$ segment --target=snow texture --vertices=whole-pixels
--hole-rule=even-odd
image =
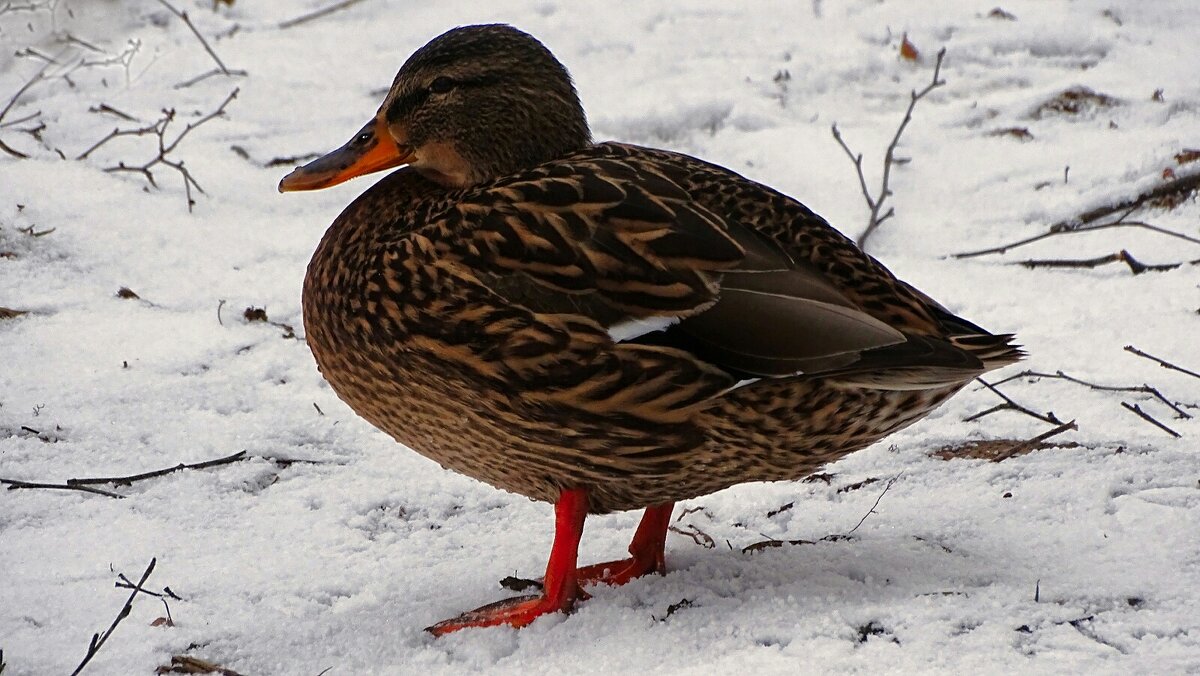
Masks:
[[[829,134],[835,120],[877,186],[881,157],[913,90],[928,84],[937,48],[946,46],[945,85],[919,104],[892,177],[896,215],[873,236],[870,250],[901,277],[987,329],[1016,332],[1031,357],[993,380],[1030,368],[1116,386],[1151,384],[1198,416],[1200,380],[1122,350],[1129,344],[1193,370],[1200,369],[1197,243],[1126,227],[1052,238],[1003,254],[958,260],[948,255],[1033,236],[1058,221],[1163,183],[1162,171],[1197,171],[1173,157],[1200,142],[1200,17],[1192,0],[998,0],[990,0],[634,3],[501,0],[489,4],[367,1],[287,29],[278,24],[331,3],[177,0],[227,66],[248,73],[176,86],[213,68],[213,61],[181,20],[153,0],[57,0],[51,9],[0,8],[0,103],[52,58],[98,62],[33,84],[0,122],[0,141],[31,158],[0,154],[0,306],[29,313],[0,321],[0,478],[36,481],[131,474],[248,451],[249,460],[108,488],[126,499],[62,490],[0,490],[0,642],[9,675],[70,673],[130,593],[113,585],[158,558],[148,589],[172,588],[174,626],[151,626],[166,611],[157,599],[142,595],[85,673],[146,674],[184,653],[248,674],[563,673],[1200,673],[1200,427],[1144,393],[1096,391],[1064,380],[1019,378],[1001,388],[1029,409],[1079,421],[1055,446],[1003,461],[937,458],[936,451],[974,439],[1027,439],[1053,426],[1009,410],[964,422],[1001,400],[973,385],[921,423],[827,468],[827,481],[743,485],[681,505],[680,530],[710,535],[711,549],[678,532],[668,537],[668,575],[600,589],[572,615],[542,618],[526,629],[492,628],[432,639],[422,627],[502,596],[500,577],[541,575],[553,528],[550,508],[444,471],[353,416],[322,380],[303,341],[299,300],[304,267],[326,226],[373,178],[310,194],[278,195],[275,185],[297,157],[338,147],[372,114],[400,64],[415,49],[453,25],[505,21],[540,37],[573,72],[597,137],[666,147],[717,162],[796,196],[850,235],[861,231],[867,214],[851,164]],[[74,159],[115,128],[136,128],[175,108],[180,131],[237,89],[225,116],[200,125],[173,151],[204,189],[189,214],[179,173],[160,165],[153,188],[139,174],[102,171],[155,157],[154,136],[120,136],[78,161]],[[580,559],[590,563],[621,556],[639,515],[624,513],[589,520]],[[1024,269],[1020,259],[1101,257],[1124,248],[1143,262],[1185,265],[1135,276],[1121,263],[1089,269]],[[1136,218],[1197,238],[1200,207],[1193,198],[1171,209],[1145,209]],[[1176,439],[1120,406],[1134,403],[1182,435]],[[1083,87],[1098,94],[1066,112],[1060,93]],[[741,548],[767,539],[818,541],[745,553]],[[903,33],[921,53],[915,64],[897,56]],[[271,323],[244,319],[247,307],[264,308]],[[880,501],[851,539],[820,539],[850,530]],[[105,59],[137,45],[126,65]],[[104,104],[138,121],[96,111]]]

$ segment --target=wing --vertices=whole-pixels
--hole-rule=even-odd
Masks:
[[[692,200],[689,194],[670,179],[627,162],[599,160],[551,163],[489,188],[468,194],[457,204],[446,225],[455,232],[446,239],[463,241],[465,247],[457,252],[467,264],[496,275],[520,274],[548,289],[572,295],[594,295],[627,317],[690,316],[716,302],[720,271],[735,266],[743,257],[743,250],[728,233],[722,220]],[[469,233],[460,230],[469,222]]]
[[[481,282],[508,303],[544,313],[578,315],[594,320],[619,342],[617,350],[667,349],[734,376],[786,376],[842,369],[862,361],[863,353],[908,342],[905,334],[864,310],[815,263],[793,255],[787,247],[742,222],[743,212],[728,205],[700,199],[682,185],[689,180],[680,163],[650,155],[599,156],[556,162],[462,197],[446,220],[440,241],[462,242],[455,254],[478,275]],[[727,173],[741,185],[758,185]]]

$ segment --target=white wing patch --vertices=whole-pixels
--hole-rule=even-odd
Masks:
[[[653,332],[664,330],[680,321],[680,317],[672,316],[654,316],[645,318],[632,318],[621,321],[609,326],[606,330],[614,342],[628,341]]]

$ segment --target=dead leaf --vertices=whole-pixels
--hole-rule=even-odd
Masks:
[[[1012,439],[996,439],[990,440],[967,441],[956,445],[944,446],[930,455],[944,460],[961,459],[974,459],[993,460],[1017,446],[1026,443],[1026,440]],[[1047,442],[1040,442],[1033,445],[1026,451],[1016,455],[1023,455],[1029,452],[1050,448],[1072,448],[1080,445],[1074,442],[1059,443]]]
[[[1182,165],[1200,160],[1200,149],[1185,148],[1174,156],[1176,163]]]
[[[116,293],[116,296],[123,299],[140,299],[140,296],[138,294],[127,287],[121,286]]]
[[[1012,21],[1016,21],[1016,16],[999,7],[992,9],[987,16],[990,18]]]
[[[18,317],[29,313],[28,311],[16,310],[4,307],[0,307],[0,319],[9,319]]]
[[[155,670],[155,674],[218,674],[222,676],[243,676],[234,670],[225,668],[215,663],[202,659],[184,655],[177,655],[172,657],[170,666],[160,666]]]
[[[1076,115],[1092,113],[1099,109],[1110,108],[1117,105],[1121,102],[1114,97],[1098,92],[1086,87],[1073,87],[1057,94],[1041,104],[1030,116],[1036,119],[1056,115]]]
[[[1034,136],[1026,127],[1011,127],[1009,128],[997,129],[988,133],[988,136],[1008,136],[1023,141],[1033,140]]]
[[[911,61],[917,61],[919,58],[919,52],[912,42],[908,41],[907,34],[904,34],[899,51],[902,58]]]

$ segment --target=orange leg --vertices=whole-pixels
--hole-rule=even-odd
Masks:
[[[543,614],[569,611],[577,598],[586,598],[579,585],[576,571],[578,548],[588,509],[588,497],[585,489],[567,489],[561,491],[559,499],[555,504],[556,530],[543,584],[543,593],[539,595],[518,597],[495,602],[426,628],[432,634],[439,636],[468,627],[484,627],[502,625],[524,627]]]
[[[632,554],[631,558],[586,566],[577,570],[576,574],[580,583],[603,583],[611,585],[622,585],[636,578],[652,573],[665,574],[664,554],[666,537],[674,504],[673,502],[647,508],[631,543],[628,550]]]

